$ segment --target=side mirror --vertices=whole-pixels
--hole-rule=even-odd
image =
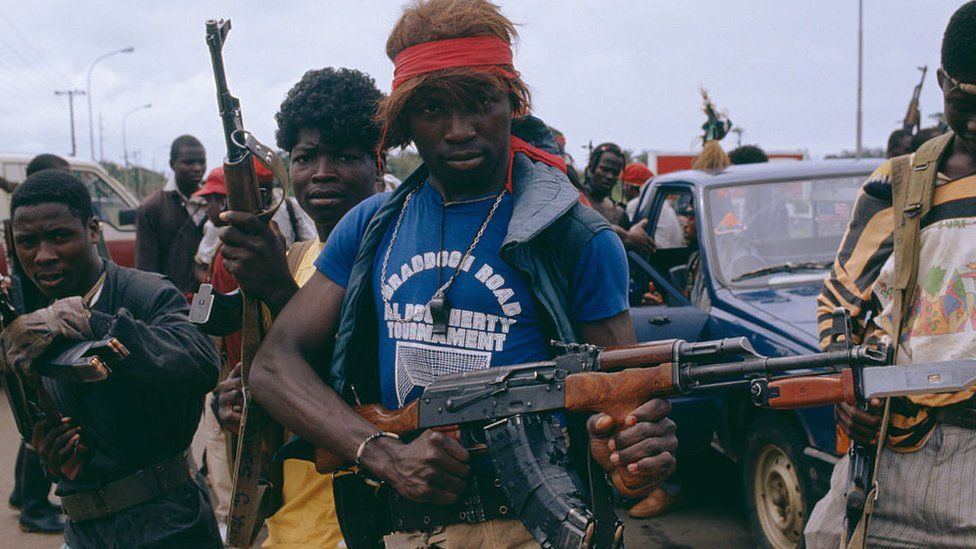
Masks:
[[[118,213],[118,218],[120,226],[135,225],[136,221],[136,209],[128,209],[126,210],[120,210]]]

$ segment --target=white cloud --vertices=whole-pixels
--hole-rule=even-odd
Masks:
[[[502,9],[520,25],[519,67],[536,95],[536,113],[565,132],[577,162],[585,161],[584,144],[612,139],[629,149],[688,150],[703,123],[697,88],[703,84],[735,123],[746,130],[742,140],[771,149],[810,149],[816,156],[854,147],[856,4],[845,0],[809,2],[701,0],[690,4],[665,1],[506,0]],[[382,90],[389,89],[391,66],[384,53],[385,38],[400,11],[401,1],[303,0],[284,3],[174,0],[170,1],[6,2],[0,13],[0,115],[0,150],[66,153],[69,147],[66,98],[53,95],[54,88],[84,87],[88,66],[101,53],[132,45],[136,52],[100,61],[93,75],[95,114],[103,113],[105,156],[116,161],[122,157],[121,125],[124,112],[148,102],[154,107],[129,117],[127,141],[145,165],[164,165],[166,146],[179,133],[192,133],[203,139],[214,167],[224,151],[205,41],[204,20],[216,16],[231,17],[234,25],[225,50],[230,88],[242,99],[245,123],[265,142],[274,142],[274,114],[287,89],[309,68],[347,65],[373,74]],[[922,97],[923,116],[942,109],[934,78],[942,32],[957,2],[931,2],[921,9],[911,0],[865,0],[864,145],[880,147],[903,114],[917,77],[914,66],[928,64],[931,72]],[[75,113],[80,154],[89,151],[86,100],[79,98]]]

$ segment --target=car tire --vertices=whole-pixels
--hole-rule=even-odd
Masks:
[[[796,425],[786,413],[768,412],[762,414],[752,422],[746,438],[743,460],[743,485],[751,532],[758,546],[773,549],[788,549],[803,547],[803,529],[814,504],[811,481],[806,472],[806,460],[803,451],[807,444],[806,436],[800,427]]]

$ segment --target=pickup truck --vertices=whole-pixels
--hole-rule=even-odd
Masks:
[[[659,249],[648,257],[629,254],[631,273],[631,314],[639,342],[673,338],[696,341],[745,336],[759,353],[772,357],[819,352],[815,302],[849,221],[860,186],[880,163],[877,159],[786,162],[733,166],[719,172],[681,171],[657,177],[643,187],[635,221],[648,218],[648,229]],[[802,541],[802,530],[815,502],[828,488],[831,469],[844,449],[838,447],[832,408],[828,406],[794,411],[763,410],[753,406],[746,390],[729,388],[676,398],[671,401],[682,451],[706,450],[710,445],[742,466],[742,480],[752,533],[758,546],[781,548],[798,547]]]
[[[102,166],[94,162],[72,157],[63,157],[70,165],[71,172],[85,183],[92,197],[95,215],[100,220],[102,234],[112,260],[121,266],[134,267],[135,259],[135,241],[136,235],[135,212],[140,202],[127,187],[107,173]],[[12,154],[0,153],[0,177],[13,184],[18,184],[26,178],[26,167],[34,155]],[[8,219],[10,212],[10,192],[0,191],[0,219]],[[0,253],[0,272],[8,274],[5,257]]]

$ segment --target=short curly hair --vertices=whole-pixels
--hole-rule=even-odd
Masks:
[[[955,78],[967,83],[976,83],[976,39],[976,1],[970,1],[958,8],[951,17],[944,34],[941,51],[941,59],[942,67],[947,73]]]
[[[375,119],[376,108],[383,95],[376,86],[374,79],[360,70],[329,67],[306,72],[298,83],[289,91],[276,116],[278,127],[276,138],[278,146],[285,151],[291,151],[296,144],[301,129],[315,129],[323,140],[330,143],[356,144],[373,153],[377,152],[381,136],[381,130]]]

